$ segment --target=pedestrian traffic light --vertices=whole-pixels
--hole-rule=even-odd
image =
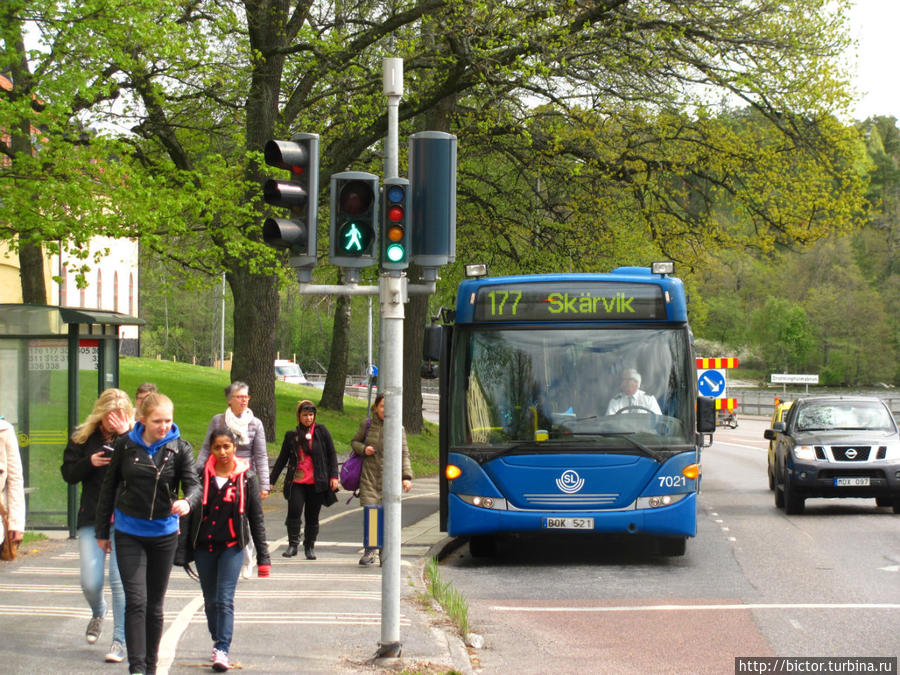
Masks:
[[[370,266],[377,263],[377,237],[379,180],[377,176],[363,172],[344,172],[331,175],[330,226],[330,259],[332,263],[344,268],[360,268]]]
[[[291,218],[269,217],[263,223],[263,239],[269,246],[290,250],[290,265],[297,269],[300,281],[310,281],[311,270],[317,263],[317,244],[316,233],[318,186],[318,134],[298,133],[292,136],[290,141],[269,140],[264,147],[264,156],[266,164],[291,171],[291,180],[267,180],[263,187],[264,200],[269,204],[290,209]]]
[[[409,207],[408,203],[409,189],[409,180],[400,177],[384,179],[384,203],[381,225],[381,269],[386,270],[405,270],[409,264],[410,231],[408,224]]]

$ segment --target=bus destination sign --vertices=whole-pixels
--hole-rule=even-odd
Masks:
[[[538,284],[519,283],[515,284],[487,285],[479,289],[475,298],[474,321],[586,321],[609,320],[662,320],[666,318],[665,302],[662,288],[656,285],[597,281],[581,282],[554,282]]]

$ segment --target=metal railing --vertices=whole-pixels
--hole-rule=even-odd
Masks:
[[[852,396],[861,395],[878,397],[884,401],[896,417],[900,418],[900,393],[893,390],[839,390],[814,387],[809,389],[799,388],[794,390],[777,388],[758,389],[739,387],[730,387],[728,393],[738,401],[737,415],[749,415],[766,417],[770,418],[774,411],[776,397],[785,400],[793,400],[801,397],[823,395],[843,395]]]

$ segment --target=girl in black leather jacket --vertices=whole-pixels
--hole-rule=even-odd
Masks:
[[[95,532],[98,544],[103,550],[110,551],[110,520],[114,514],[117,561],[126,596],[125,628],[130,673],[155,673],[163,624],[163,602],[178,540],[179,517],[188,513],[200,500],[200,490],[190,443],[181,438],[179,429],[173,422],[173,403],[163,394],[150,394],[141,403],[140,420],[130,432],[117,440],[99,495]],[[179,487],[185,496],[178,498]]]

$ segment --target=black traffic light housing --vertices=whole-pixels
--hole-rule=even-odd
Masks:
[[[295,133],[289,141],[268,140],[264,148],[264,156],[266,164],[291,171],[291,181],[268,179],[263,186],[264,200],[269,204],[290,209],[290,218],[269,217],[263,223],[263,238],[266,244],[276,248],[288,249],[291,253],[290,264],[297,269],[302,282],[311,279],[311,270],[317,263],[317,241],[316,234],[319,158],[319,138],[317,134]]]
[[[351,171],[333,174],[330,179],[330,259],[332,263],[344,268],[362,268],[377,264],[378,249],[379,178],[371,173]]]
[[[381,222],[380,256],[382,269],[392,271],[404,270],[408,268],[410,256],[409,195],[410,195],[409,182],[406,178],[385,178],[383,194],[383,208]]]

